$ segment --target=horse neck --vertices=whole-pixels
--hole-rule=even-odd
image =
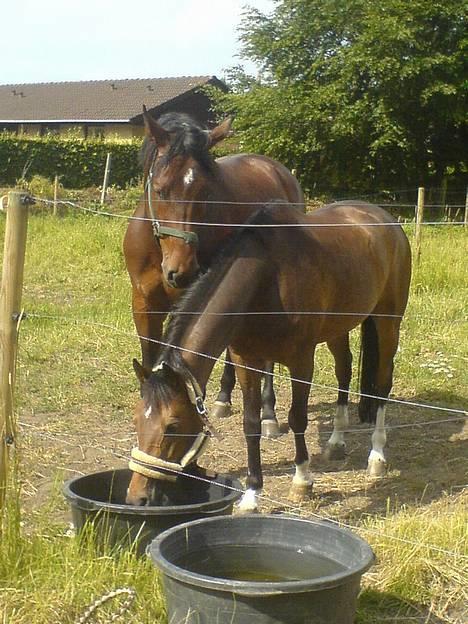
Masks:
[[[202,387],[205,387],[216,360],[231,342],[241,328],[245,318],[242,313],[251,311],[254,300],[258,299],[264,289],[262,283],[271,270],[271,265],[263,248],[252,240],[248,240],[242,248],[242,253],[231,262],[219,281],[214,277],[214,282],[201,303],[194,318],[186,328],[180,342],[183,359]],[[203,354],[209,357],[202,357],[197,354]],[[190,306],[190,299],[186,302]]]

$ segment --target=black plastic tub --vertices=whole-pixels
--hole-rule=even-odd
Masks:
[[[213,516],[231,514],[235,502],[242,494],[242,485],[236,480],[219,474],[209,480],[196,480],[189,476],[180,475],[175,483],[161,482],[162,499],[160,505],[144,506],[125,505],[126,493],[133,473],[128,468],[94,473],[73,479],[65,483],[63,493],[70,504],[73,524],[77,533],[81,533],[86,525],[93,524],[92,533],[98,543],[111,548],[134,547],[139,554],[143,554],[151,540],[165,530],[185,522]]]
[[[311,521],[283,515],[240,515],[206,519],[185,523],[161,533],[151,544],[149,551],[154,563],[162,572],[167,603],[169,624],[288,624],[353,624],[361,576],[373,564],[374,555],[369,545],[358,536],[331,523]]]

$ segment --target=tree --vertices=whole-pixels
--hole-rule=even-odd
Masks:
[[[464,60],[467,49],[465,4],[457,0],[277,0],[270,15],[251,8],[245,13],[240,32],[244,58],[255,61],[262,69],[257,79],[246,76],[236,67],[231,73],[233,91],[220,99],[220,106],[235,114],[235,125],[242,149],[270,154],[296,170],[307,191],[332,189],[344,191],[425,184],[439,185],[447,174],[461,179],[467,168],[463,163],[464,153],[467,74]]]

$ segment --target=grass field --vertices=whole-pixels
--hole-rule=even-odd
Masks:
[[[54,218],[46,213],[30,217],[23,302],[28,318],[22,323],[18,359],[17,408],[20,435],[18,457],[21,488],[18,507],[12,499],[0,549],[0,615],[10,624],[73,623],[93,599],[119,586],[133,586],[137,592],[136,602],[123,620],[130,623],[165,623],[164,605],[158,576],[149,562],[129,554],[116,558],[96,554],[90,545],[80,546],[69,534],[67,511],[61,493],[62,480],[83,472],[123,465],[133,440],[130,416],[138,391],[130,360],[140,353],[130,313],[130,289],[121,249],[126,220],[85,215]],[[359,498],[354,493],[363,480],[363,472],[352,443],[349,463],[331,470],[324,465],[317,500],[302,512],[322,512],[355,524],[377,552],[378,563],[364,579],[357,620],[362,624],[379,622],[466,623],[466,590],[468,586],[465,482],[467,471],[466,422],[458,421],[436,426],[407,429],[402,448],[389,448],[402,468],[392,471],[386,485],[366,488]],[[410,301],[403,327],[392,395],[403,400],[461,409],[467,405],[468,274],[466,229],[451,226],[424,229],[421,263],[414,271]],[[454,418],[454,414],[421,408],[413,412],[397,407],[394,422],[423,422]],[[332,363],[326,349],[318,349],[315,382],[325,386],[335,386]],[[313,393],[314,406],[324,407],[329,422],[334,394],[318,387]],[[287,383],[278,384],[280,414],[287,409]],[[230,471],[230,463],[220,454],[210,458],[220,471]],[[94,621],[106,622],[118,602],[104,607]],[[333,480],[334,503],[327,504],[329,478]],[[357,349],[357,332],[352,341]]]

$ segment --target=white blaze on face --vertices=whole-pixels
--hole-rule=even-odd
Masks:
[[[149,406],[145,412],[144,413],[145,418],[148,419],[150,416],[152,412],[152,406]]]
[[[193,182],[194,178],[194,172],[192,168],[189,168],[185,174],[183,179],[184,181],[184,185],[187,186],[188,186]]]

